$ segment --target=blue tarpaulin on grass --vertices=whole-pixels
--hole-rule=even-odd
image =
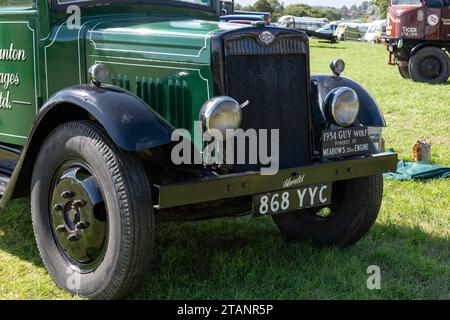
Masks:
[[[437,179],[450,178],[450,167],[446,167],[423,162],[409,162],[401,160],[397,162],[397,171],[394,173],[388,173],[384,174],[385,179],[406,180],[417,180],[430,179],[434,178]]]

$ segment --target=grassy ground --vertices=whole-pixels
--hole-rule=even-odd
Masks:
[[[193,298],[240,299],[268,298],[279,299],[388,299],[395,298],[418,299],[450,299],[450,181],[386,182],[384,203],[378,220],[368,236],[354,246],[345,250],[316,248],[306,243],[292,243],[284,241],[269,218],[256,219],[252,218],[226,219],[198,223],[166,224],[158,226],[153,262],[140,289],[133,297],[143,299],[189,299]],[[387,147],[398,151],[402,159],[411,159],[411,147],[417,138],[424,137],[431,141],[433,161],[450,166],[450,84],[435,86],[415,83],[401,79],[395,68],[386,65],[385,47],[358,43],[343,43],[333,46],[312,41],[312,73],[329,72],[327,65],[332,58],[343,57],[347,63],[346,75],[362,83],[376,98],[385,114],[389,127],[385,132]],[[33,239],[28,200],[13,201],[0,215],[0,299],[63,299],[72,297],[55,287],[42,264]],[[381,290],[370,291],[366,287],[368,265],[378,265],[381,269]]]

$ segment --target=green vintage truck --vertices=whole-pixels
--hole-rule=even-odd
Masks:
[[[308,38],[304,33],[257,23],[251,26],[219,23],[220,0],[3,0],[0,5],[0,155],[1,208],[13,198],[30,197],[36,242],[46,268],[58,286],[74,294],[92,298],[107,299],[125,297],[137,286],[151,256],[155,223],[167,221],[187,221],[242,215],[271,216],[283,235],[324,245],[349,246],[366,234],[376,219],[382,199],[382,172],[395,170],[397,155],[381,151],[382,128],[385,121],[376,103],[363,87],[342,75],[345,65],[342,60],[332,61],[330,75],[310,75]],[[251,141],[244,136],[244,162],[235,162],[231,156],[224,162],[205,161],[205,146],[238,139],[235,135],[198,141],[191,137],[186,138],[196,161],[174,162],[173,152],[182,139],[176,132],[193,133],[199,128],[203,131],[269,132],[277,138],[259,149],[270,148],[273,152],[276,172],[262,174],[268,163],[261,160],[251,162]],[[210,154],[216,160],[220,149]]]

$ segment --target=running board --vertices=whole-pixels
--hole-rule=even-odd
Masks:
[[[19,159],[21,152],[21,147],[14,146],[9,144],[4,144],[0,143],[0,198],[3,198],[11,177],[15,169]]]

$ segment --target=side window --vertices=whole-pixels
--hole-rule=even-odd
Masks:
[[[428,7],[433,8],[440,8],[444,7],[444,0],[429,0],[427,4]]]
[[[32,5],[33,0],[2,0],[0,3],[0,10],[4,8],[13,7],[31,7]]]

